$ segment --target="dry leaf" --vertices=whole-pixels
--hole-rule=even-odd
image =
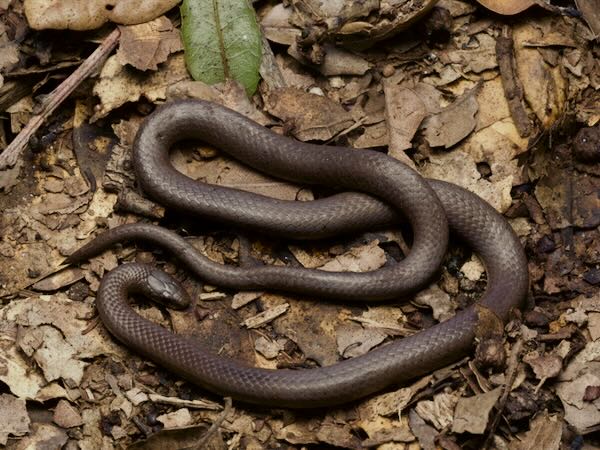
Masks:
[[[590,28],[593,32],[596,38],[600,35],[600,0],[575,0],[576,5],[581,12],[585,21],[587,22]]]
[[[437,448],[435,441],[437,430],[425,422],[414,409],[411,409],[409,413],[409,422],[411,430],[415,435],[421,447],[425,450],[436,450]]]
[[[2,394],[0,397],[0,425],[0,445],[7,445],[8,435],[17,436],[23,436],[29,432],[30,419],[27,412],[25,400],[13,396],[9,394]]]
[[[600,386],[600,377],[593,373],[585,373],[573,381],[563,382],[556,385],[556,392],[562,403],[565,411],[565,420],[579,432],[584,434],[590,427],[596,427],[600,422],[600,400],[596,400],[592,402],[584,401],[586,389],[590,386]]]
[[[35,29],[56,29],[89,30],[97,28],[109,21],[121,24],[135,24],[149,21],[163,14],[178,4],[180,0],[24,0],[24,9],[30,26]]]
[[[499,14],[508,15],[513,15],[521,12],[527,9],[535,4],[535,0],[477,0],[480,4],[489,9]]]
[[[293,134],[301,141],[316,140],[326,141],[353,124],[352,115],[339,104],[323,96],[304,92],[293,88],[284,88],[273,91],[269,94],[265,105],[268,112],[286,122],[291,126]]]
[[[558,450],[560,447],[563,427],[560,418],[556,415],[549,415],[545,410],[531,421],[530,430],[524,433],[508,445],[510,450],[535,450],[539,449],[550,450]]]
[[[514,28],[513,37],[518,76],[523,84],[525,99],[544,127],[548,128],[560,117],[566,106],[568,83],[561,70],[560,64],[554,67],[550,65],[536,47],[567,46],[575,45],[572,34],[565,24],[548,18],[539,21],[522,23]]]
[[[98,96],[101,102],[96,111],[91,121],[104,117],[113,110],[128,102],[133,102],[138,100],[143,96],[152,101],[165,100],[167,88],[179,81],[186,80],[190,78],[186,68],[182,54],[174,54],[166,61],[159,71],[141,75],[139,73],[135,74],[120,63],[116,56],[108,58],[102,69],[100,76],[94,88],[94,94]]]
[[[123,65],[128,64],[142,71],[158,69],[158,65],[166,61],[169,55],[182,50],[183,46],[179,32],[167,17],[162,16],[152,21],[138,25],[124,26],[120,27],[121,31],[121,36],[118,50],[116,56],[118,61]]]
[[[444,321],[454,316],[455,310],[456,307],[448,294],[442,290],[435,283],[427,288],[417,293],[414,300],[418,304],[431,307],[433,312],[433,318],[439,321]]]
[[[192,418],[188,409],[187,408],[183,408],[167,414],[160,415],[155,419],[163,423],[165,429],[185,427],[192,423]]]
[[[83,420],[77,409],[71,405],[72,404],[65,400],[60,400],[57,405],[54,412],[53,417],[53,422],[63,428],[68,428],[77,427],[83,425]]]
[[[489,414],[499,398],[503,388],[499,387],[486,393],[476,395],[468,398],[462,397],[458,400],[454,414],[454,419],[452,425],[452,431],[456,433],[461,433],[468,432],[474,434],[483,434],[487,426]]]
[[[429,422],[437,429],[440,430],[451,425],[453,422],[454,411],[459,398],[456,393],[446,393],[444,392],[433,396],[433,400],[423,400],[418,402],[415,410],[420,417]]]
[[[423,124],[424,135],[431,147],[441,147],[450,148],[459,142],[471,133],[475,128],[477,123],[475,117],[479,107],[476,97],[477,88],[464,94],[453,103],[438,113],[426,119]]]
[[[403,83],[398,85],[388,78],[384,83],[386,120],[390,138],[389,149],[389,155],[396,157],[404,150],[410,149],[412,145],[411,141],[422,122],[428,115],[439,111],[439,105],[441,101],[441,93],[432,86],[424,83],[419,83],[415,85]]]
[[[366,354],[370,350],[384,341],[387,335],[380,331],[372,329],[365,329],[359,325],[354,323],[346,323],[336,328],[337,340],[337,346],[339,354],[344,358],[352,358]]]
[[[34,422],[31,426],[28,436],[19,441],[18,446],[24,449],[59,448],[62,448],[68,442],[68,435],[65,431],[49,423],[40,423]]]

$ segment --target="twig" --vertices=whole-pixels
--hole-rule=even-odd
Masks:
[[[488,449],[492,442],[496,430],[501,418],[513,384],[516,378],[520,361],[520,356],[523,349],[523,339],[519,338],[514,344],[509,358],[503,392],[496,406],[496,413],[488,430],[488,434],[482,449]]]
[[[0,170],[3,170],[14,165],[26,147],[30,139],[38,129],[44,122],[56,109],[75,89],[81,82],[95,72],[117,45],[120,35],[119,29],[115,28],[100,45],[85,61],[48,96],[39,113],[31,117],[28,123],[0,155]]]
[[[230,413],[232,408],[232,401],[231,397],[225,397],[225,402],[224,409],[202,437],[196,442],[192,448],[196,449],[200,449],[205,448],[204,446],[208,441],[217,431],[223,422]]]

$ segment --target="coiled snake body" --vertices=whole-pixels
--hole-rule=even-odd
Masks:
[[[331,298],[366,301],[396,298],[424,287],[439,266],[447,245],[448,227],[480,256],[487,270],[488,287],[479,303],[505,320],[511,308],[520,306],[528,289],[527,263],[521,244],[508,223],[492,207],[472,193],[446,182],[424,179],[402,163],[378,152],[301,143],[271,132],[227,108],[203,101],[177,101],[161,107],[146,119],[134,142],[134,168],[142,190],[163,204],[190,213],[295,238],[315,238],[389,224],[402,213],[411,224],[415,238],[410,252],[402,262],[368,273],[343,273],[274,266],[234,267],[217,264],[200,255],[177,234],[149,224],[125,225],[108,231],[73,254],[68,260],[75,263],[91,256],[120,240],[144,239],[168,248],[206,282],[236,289],[271,289]],[[302,408],[338,404],[360,398],[393,383],[400,383],[459,359],[471,350],[479,317],[473,305],[446,321],[414,335],[383,346],[367,354],[326,367],[303,370],[272,370],[253,368],[203,350],[185,337],[179,336],[138,316],[127,303],[129,293],[138,291],[152,297],[161,297],[183,306],[188,298],[175,281],[156,269],[140,264],[125,264],[104,276],[96,299],[100,315],[107,328],[126,345],[176,373],[212,391],[247,402],[273,406]],[[228,188],[206,185],[192,180],[177,172],[169,162],[169,148],[178,140],[191,138],[202,139],[257,169],[285,179],[355,190],[311,202],[286,202]]]

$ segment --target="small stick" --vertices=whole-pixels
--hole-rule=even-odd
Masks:
[[[496,404],[496,413],[488,429],[488,434],[483,446],[482,449],[486,449],[490,448],[492,443],[494,434],[499,424],[513,384],[516,378],[520,361],[520,356],[523,350],[524,343],[522,338],[519,338],[514,344],[510,355],[506,372],[504,389],[500,398]]]
[[[213,436],[217,432],[219,428],[230,413],[232,408],[232,399],[229,397],[225,397],[225,404],[223,410],[214,422],[202,437],[190,448],[199,449],[204,448],[204,446]]]
[[[120,30],[116,27],[92,54],[67,78],[49,95],[43,104],[39,113],[31,117],[28,123],[0,155],[0,170],[6,169],[15,165],[19,157],[28,144],[30,139],[44,122],[56,109],[75,89],[80,83],[96,71],[96,70],[105,60],[117,45],[120,35]]]

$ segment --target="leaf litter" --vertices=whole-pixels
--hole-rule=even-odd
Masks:
[[[32,28],[93,29],[108,20],[122,24],[119,48],[71,104],[65,103],[40,135],[43,150],[24,156],[17,166],[0,172],[0,382],[0,444],[108,448],[131,445],[182,446],[203,442],[217,448],[269,448],[280,445],[355,448],[479,448],[492,444],[500,448],[556,448],[581,442],[596,446],[600,389],[597,340],[600,335],[598,203],[598,155],[592,143],[598,134],[600,76],[593,1],[577,1],[582,19],[532,7],[508,23],[472,2],[440,0],[412,10],[401,2],[366,2],[359,4],[297,2],[254,4],[268,42],[262,42],[262,83],[250,101],[243,87],[231,82],[209,86],[188,76],[178,32],[179,18],[173,2],[150,2],[132,19],[125,1],[91,18],[73,1],[45,11],[50,1],[0,2],[1,84],[13,80],[26,86],[22,99],[12,98],[0,136],[2,146],[26,124],[43,97],[30,83],[52,84],[52,77],[10,74],[28,69],[30,52],[63,77],[58,45],[41,48],[35,34],[22,33],[24,12]],[[505,337],[484,337],[475,359],[456,364],[354,404],[306,415],[232,406],[131,353],[112,339],[94,313],[94,294],[104,273],[126,259],[152,262],[179,276],[198,302],[188,314],[136,305],[140,314],[190,337],[208,349],[261,367],[298,368],[332,364],[447,319],[483,292],[486,276],[481,263],[466,250],[453,246],[444,264],[441,280],[407,302],[373,306],[334,304],[272,293],[224,291],[189,277],[170,256],[141,245],[124,245],[78,268],[61,268],[63,257],[104,229],[146,218],[164,221],[185,235],[194,236],[197,224],[175,222],[163,209],[138,197],[131,174],[129,150],[142,117],[165,100],[192,97],[219,102],[274,130],[298,139],[382,150],[416,168],[425,176],[451,181],[477,193],[508,217],[527,249],[532,286],[530,305],[507,325]],[[303,245],[250,236],[201,224],[202,239],[190,239],[199,250],[219,263],[241,263],[243,251],[262,263],[354,271],[368,271],[402,258],[408,248],[398,233],[371,232],[348,240]],[[290,200],[308,200],[324,195],[318,188],[300,186],[256,174],[212,149],[193,142],[172,152],[175,166],[192,178]],[[81,62],[86,56],[75,49],[69,56]],[[36,407],[51,413],[42,420]]]

